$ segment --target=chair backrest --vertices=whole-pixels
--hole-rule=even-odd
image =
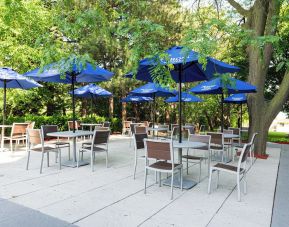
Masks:
[[[246,162],[249,152],[250,154],[251,144],[244,144],[244,145],[242,149],[238,163],[238,171],[240,171],[240,169],[242,166],[243,163],[243,168],[247,167],[246,166]]]
[[[233,134],[233,130],[225,129],[223,129],[223,133],[226,134]],[[221,130],[218,131],[221,132]]]
[[[236,135],[240,136],[240,128],[237,128],[229,127],[228,130],[232,130],[234,135]]]
[[[135,132],[135,127],[139,125],[138,123],[131,123],[130,125],[131,133],[134,134]]]
[[[11,132],[11,136],[20,135],[24,135],[26,134],[26,130],[29,126],[30,123],[13,123]]]
[[[28,128],[33,129],[34,129],[35,123],[35,121],[28,121],[24,123],[28,123],[28,125],[29,123]]]
[[[171,134],[171,140],[176,139],[174,140],[178,139],[179,133],[179,127],[174,127]],[[189,139],[189,135],[190,133],[188,129],[186,129],[182,128],[182,140],[187,140]]]
[[[190,134],[194,134],[195,133],[195,129],[194,126],[188,125],[186,126],[186,130],[187,128]]]
[[[92,141],[93,145],[103,144],[107,144],[109,139],[110,131],[111,130],[94,130],[94,133]]]
[[[222,149],[224,145],[224,138],[223,133],[209,132],[207,132],[207,135],[211,136],[211,145],[216,145],[220,146],[220,149]]]
[[[31,129],[27,128],[27,137],[28,147],[30,147],[32,145],[36,145],[41,144],[43,146],[44,143],[41,131],[40,129]]]
[[[170,161],[173,163],[174,159],[173,153],[172,150],[172,143],[169,141],[154,140],[150,139],[146,139],[144,140],[146,153],[146,158],[151,158],[159,160]]]
[[[177,124],[171,124],[171,127],[170,129],[172,132],[174,127],[179,127],[179,125]]]
[[[135,126],[135,134],[146,134],[147,132],[147,127],[143,126]]]
[[[135,133],[134,136],[135,150],[142,149],[146,146],[144,144],[144,139],[147,139],[148,137],[149,136],[145,133]]]
[[[255,145],[256,139],[258,135],[258,133],[254,133],[249,144],[251,145],[251,151],[254,152]]]
[[[130,128],[130,123],[131,125],[132,121],[123,121],[123,128]]]
[[[58,130],[58,126],[56,125],[42,125],[41,128],[42,133],[44,141],[46,139],[54,138],[55,137],[47,136],[47,134],[53,132],[57,132]]]
[[[196,149],[201,150],[206,150],[206,151],[210,149],[211,140],[211,136],[209,135],[200,135],[193,134],[189,135],[189,141],[194,142],[198,142],[205,143],[206,145],[202,147]]]
[[[111,124],[109,121],[105,121],[103,124],[103,127],[108,127],[109,128]]]
[[[109,130],[109,127],[95,126],[94,130],[100,131],[104,131]]]
[[[185,126],[194,126],[192,127],[196,126],[192,123],[185,123]]]
[[[80,127],[81,122],[78,120],[76,121],[75,122],[75,128],[77,131]],[[73,121],[68,121],[68,130],[73,130]]]
[[[149,121],[144,121],[142,122],[145,127],[149,127]]]

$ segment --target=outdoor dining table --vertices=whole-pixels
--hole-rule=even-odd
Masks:
[[[157,132],[157,139],[158,137],[158,132],[161,131],[168,131],[168,128],[162,127],[150,127],[146,130],[154,132],[153,133],[153,138],[155,134],[155,132]]]
[[[182,162],[182,150],[191,148],[192,149],[197,149],[206,146],[206,143],[189,141],[182,141],[180,144],[178,140],[173,140],[173,148],[179,148],[178,151],[178,159],[181,164]],[[190,179],[187,179],[183,178],[183,189],[189,189],[197,185],[197,182],[194,181]],[[180,179],[176,178],[174,178],[174,182],[173,183],[174,187],[179,187],[180,189]],[[171,182],[171,181],[170,177],[163,182],[164,185],[166,185],[170,186]],[[210,161],[209,162],[208,160],[208,165],[210,165]],[[209,156],[209,161],[210,159],[210,157]]]
[[[74,131],[76,132],[70,131],[63,131],[53,132],[47,133],[47,135],[52,137],[67,138],[72,138],[73,140],[73,144],[72,148],[73,154],[73,160],[64,162],[63,163],[64,166],[73,167],[73,168],[77,167],[76,148],[76,138],[78,137],[94,135],[92,131],[78,130]],[[79,166],[88,165],[89,163],[90,162],[80,161],[79,159]]]
[[[1,151],[4,151],[5,150],[4,146],[4,142],[5,130],[7,128],[12,128],[12,125],[0,125],[1,131],[1,149],[0,147]]]

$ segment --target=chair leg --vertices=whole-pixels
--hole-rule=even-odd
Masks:
[[[94,153],[95,152],[91,151],[91,167],[92,173],[94,170]]]
[[[83,153],[85,152],[81,152],[81,161],[83,161]]]
[[[183,192],[183,167],[181,167],[180,172],[180,179],[181,189]]]
[[[11,138],[10,141],[10,151],[13,152],[13,142]]]
[[[174,175],[174,171],[172,171],[171,182],[171,200],[173,200],[173,189]]]
[[[212,193],[211,192],[211,185],[212,173],[213,171],[211,167],[210,169],[209,177],[208,188],[208,194]]]
[[[40,169],[40,175],[42,172],[43,164],[44,156],[44,152],[42,152],[41,166]]]
[[[240,176],[238,173],[237,178],[237,193],[238,201],[242,200],[240,199],[241,195],[240,190]]]
[[[49,152],[47,152],[47,167],[49,167]]]
[[[159,187],[161,187],[161,172],[159,170]]]
[[[247,194],[247,188],[246,175],[246,171],[243,176],[244,186],[244,194]]]
[[[202,160],[200,160],[199,168],[200,166],[199,173],[199,184],[201,181],[201,171],[202,167],[201,163],[202,165]]]
[[[145,168],[145,175],[144,188],[144,194],[146,194],[146,190],[147,180],[147,168]]]
[[[59,151],[59,170],[61,170],[61,149],[59,149],[58,153]]]
[[[106,151],[106,168],[108,168],[108,151]]]
[[[29,149],[28,154],[27,161],[26,170],[28,170],[29,163],[30,157],[30,151]]]
[[[59,152],[55,152],[55,163],[57,163],[58,155],[58,153]],[[59,151],[60,147],[59,149],[59,146],[57,146],[57,150]]]
[[[219,185],[220,172],[221,171],[217,170],[217,189]]]
[[[186,159],[186,163],[187,173],[188,176],[188,171],[189,167],[188,162],[189,164],[188,159]]]
[[[71,160],[70,151],[70,144],[68,147],[68,159]]]
[[[249,152],[250,157],[250,161],[252,163],[250,163],[252,167],[253,163],[253,159],[252,155],[253,151],[252,153],[251,148]]]
[[[137,164],[137,157],[135,157],[134,166],[134,171],[133,178],[135,179],[136,172]]]

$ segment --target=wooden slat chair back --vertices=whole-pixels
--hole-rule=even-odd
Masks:
[[[93,140],[93,145],[106,144],[108,143],[109,135],[110,135],[110,131],[108,130],[95,130],[94,133],[93,138],[92,142]]]
[[[232,130],[234,135],[236,135],[240,136],[240,128],[237,128],[229,127],[228,130]]]
[[[11,133],[11,137],[24,135],[26,134],[26,130],[29,126],[29,123],[13,123]]]
[[[145,145],[144,147],[144,139],[147,139],[148,137],[149,136],[145,133],[136,133],[134,134],[135,140],[135,147],[137,150],[140,149],[144,149]]]
[[[223,133],[226,134],[233,134],[233,130],[225,129],[223,129]],[[219,132],[221,132],[220,130]]]
[[[172,132],[171,137],[172,141],[174,138],[175,140],[179,138],[179,127],[174,127]],[[182,128],[182,140],[185,141],[189,139],[189,135],[190,135],[189,129],[186,129]]]
[[[35,123],[35,121],[30,121],[32,122],[24,122],[29,124],[28,128],[30,129],[34,129]]]
[[[42,125],[41,127],[43,135],[44,140],[49,139],[55,138],[47,135],[48,133],[57,132],[58,130],[58,126],[56,125]]]
[[[109,121],[107,121],[103,123],[103,127],[105,127],[109,128],[111,124]]]
[[[144,126],[136,126],[135,129],[135,134],[146,134],[147,132],[147,128]]]
[[[239,163],[238,164],[238,168],[241,168],[241,163],[242,165],[245,161],[246,162],[248,156],[250,152],[251,146],[251,144],[245,144],[240,155]]]
[[[80,127],[81,122],[77,120],[76,122],[75,120],[75,130],[78,130]],[[73,130],[73,121],[68,121],[68,128],[69,130]]]
[[[41,130],[39,129],[27,129],[27,135],[28,143],[28,147],[32,146],[31,145],[35,146],[33,145],[37,145],[39,144],[43,145],[44,141],[43,143],[43,138],[41,132]]]
[[[94,130],[101,131],[105,131],[109,130],[109,127],[96,126],[94,129]]]
[[[172,161],[171,152],[171,143],[169,142],[145,140],[147,154],[147,158],[158,159],[156,160]]]
[[[211,136],[209,135],[196,135],[194,134],[189,136],[189,141],[194,142],[198,142],[205,143],[206,145],[202,147],[196,149],[201,150],[208,150],[210,147],[211,140]]]
[[[224,138],[223,133],[207,132],[207,135],[211,136],[211,147],[214,148],[218,148],[218,150],[222,150],[224,145]]]
[[[131,123],[130,126],[130,128],[132,135],[135,134],[135,127],[139,125],[140,124],[135,123]]]
[[[195,132],[195,127],[190,125],[185,127],[187,128],[185,129],[188,129],[190,134],[194,134]]]
[[[174,127],[179,127],[179,125],[177,124],[171,124],[171,126],[170,130],[173,131]]]

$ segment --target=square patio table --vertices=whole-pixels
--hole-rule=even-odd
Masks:
[[[79,137],[85,136],[89,136],[93,135],[93,131],[77,130],[75,132],[71,131],[62,131],[47,133],[48,136],[56,137],[71,138],[73,139],[73,145],[72,149],[73,153],[73,160],[71,161],[67,161],[62,164],[65,166],[71,167],[73,168],[77,167],[76,150],[76,138]],[[79,160],[79,166],[87,165],[90,163],[88,162]]]

